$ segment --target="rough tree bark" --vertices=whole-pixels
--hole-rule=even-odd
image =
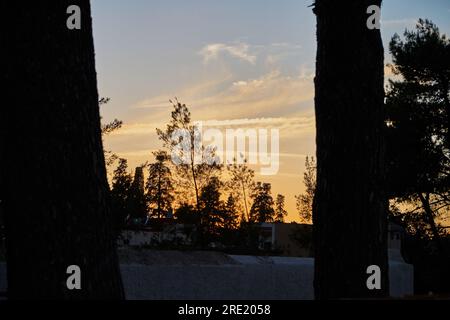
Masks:
[[[439,231],[434,218],[434,214],[430,204],[430,193],[426,192],[423,196],[422,192],[418,192],[418,197],[422,204],[425,213],[426,219],[425,219],[428,223],[430,227],[431,231],[433,235],[433,238],[440,253],[444,253],[444,247],[442,244],[441,238],[439,232]]]
[[[383,110],[384,96],[384,52],[379,30],[369,30],[365,24],[369,16],[366,12],[370,5],[381,5],[381,1],[369,0],[317,0],[314,9],[317,19],[317,53],[315,87],[315,102],[317,138],[317,186],[313,208],[315,267],[314,287],[316,299],[365,298],[386,296],[388,292],[387,231],[387,199],[383,190],[384,176]],[[369,265],[378,265],[381,269],[381,290],[369,290],[365,284],[369,276],[366,272]]]
[[[31,298],[48,299],[123,299],[123,291],[111,221],[104,158],[102,147],[90,5],[88,0],[55,1],[36,1],[27,3],[4,1],[1,6],[6,26],[2,31],[8,60],[2,71],[6,88],[5,97],[8,103],[2,107],[2,122],[4,133],[2,151],[2,198],[6,215],[7,247],[8,297],[14,299]],[[70,30],[66,27],[67,9],[72,3],[81,7],[81,30]],[[70,265],[78,265],[81,269],[81,290],[68,290],[66,269]]]

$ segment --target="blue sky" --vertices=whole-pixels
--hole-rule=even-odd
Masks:
[[[289,0],[130,0],[92,0],[92,6],[99,93],[113,100],[101,110],[105,121],[119,118],[125,122],[124,128],[106,140],[107,147],[128,158],[132,167],[150,159],[151,151],[161,147],[155,136],[155,127],[163,127],[170,115],[171,107],[167,100],[176,96],[190,107],[195,120],[248,120],[254,126],[269,126],[279,128],[281,137],[280,154],[280,173],[263,179],[273,183],[273,192],[286,194],[290,220],[297,220],[293,196],[303,191],[302,181],[304,157],[315,153],[314,141],[313,82],[315,54],[315,17],[307,6],[313,1]],[[402,33],[405,28],[412,28],[418,18],[431,18],[444,33],[450,34],[450,0],[384,0],[382,10],[382,33],[386,50],[390,38],[395,32]]]

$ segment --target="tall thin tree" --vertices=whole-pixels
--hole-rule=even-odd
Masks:
[[[244,204],[245,216],[243,216],[247,222],[250,218],[249,211],[249,200],[251,197],[251,192],[255,186],[254,177],[254,170],[249,167],[247,159],[246,159],[241,156],[240,162],[238,162],[237,158],[233,158],[233,163],[227,165],[227,169],[230,177],[230,181],[228,182],[228,186],[232,191],[237,200],[238,199],[243,201],[240,201]]]
[[[275,201],[275,222],[283,223],[285,218],[287,215],[288,214],[285,208],[285,196],[280,194],[278,194]]]
[[[159,219],[166,217],[172,210],[172,206],[174,201],[174,195],[173,197],[174,188],[172,184],[172,176],[170,168],[167,163],[170,159],[168,155],[165,151],[157,151],[153,153],[155,157],[155,162],[148,165],[148,176],[146,184],[146,195],[150,208],[150,215]]]
[[[200,213],[200,195],[201,191],[210,181],[214,177],[220,173],[223,166],[219,163],[215,148],[211,146],[204,146],[202,142],[202,134],[200,126],[191,119],[191,114],[188,108],[185,104],[181,104],[178,100],[172,101],[174,109],[171,114],[171,119],[165,130],[157,129],[157,133],[159,138],[167,149],[175,166],[175,170],[177,177],[174,182],[177,188],[183,190],[185,198],[183,202],[188,201],[192,193],[195,198],[195,206]]]
[[[379,28],[368,28],[368,8],[374,5],[381,6],[381,0],[346,0],[342,1],[328,0],[316,0],[314,9],[317,19],[317,53],[315,87],[315,102],[317,137],[317,187],[313,207],[315,266],[315,296],[319,299],[380,297],[388,294],[387,237],[386,233],[387,215],[387,202],[384,190],[384,144],[383,134],[384,118],[383,113],[384,91],[384,52]],[[370,290],[366,283],[371,274],[367,274],[368,266],[377,265],[381,270],[381,289]]]
[[[296,200],[296,205],[299,215],[301,219],[304,223],[311,223],[312,219],[312,210],[314,197],[316,186],[316,165],[314,157],[309,158],[307,155],[305,162],[305,170],[304,174],[303,181],[305,188],[305,193],[295,196]]]
[[[1,112],[7,126],[2,153],[2,182],[9,187],[1,189],[6,215],[7,245],[8,294],[10,298],[94,299],[123,298],[123,291],[113,231],[104,158],[102,145],[90,6],[89,0],[32,2],[25,5],[12,1],[2,2],[1,10],[10,13],[4,17],[7,27],[3,32],[7,64],[1,71],[7,89],[4,97],[8,102]],[[80,279],[81,289],[69,290],[67,283],[71,264],[81,269]],[[68,18],[77,11],[68,10],[74,3],[80,8],[81,29],[69,29],[67,23]]]

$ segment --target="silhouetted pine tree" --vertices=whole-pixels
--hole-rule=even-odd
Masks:
[[[387,134],[388,176],[390,196],[397,197],[397,221],[403,220],[408,230],[420,236],[433,238],[442,252],[441,234],[442,230],[436,220],[450,209],[450,141],[449,137],[450,113],[450,41],[445,35],[441,35],[439,29],[430,21],[420,19],[414,31],[405,31],[403,41],[397,34],[393,36],[390,45],[393,61],[391,68],[394,74],[401,75],[401,80],[390,80],[386,103]]]
[[[225,204],[225,210],[223,220],[223,228],[229,230],[235,230],[238,228],[239,224],[239,215],[235,198],[232,194],[229,194],[229,195]]]
[[[201,211],[201,218],[200,227],[204,237],[203,244],[207,244],[209,241],[216,240],[220,234],[220,230],[223,224],[225,213],[225,207],[223,202],[220,198],[221,194],[220,190],[222,185],[221,181],[217,177],[213,177],[207,185],[203,188],[199,198]]]
[[[173,192],[174,194],[174,189],[172,185],[172,178],[170,169],[166,163],[169,159],[169,157],[165,151],[159,151],[154,153],[156,161],[155,163],[151,163],[148,167],[149,171],[149,175],[147,179],[146,188],[146,194],[149,206],[150,214],[153,217],[162,218],[166,217],[168,213],[172,211],[172,207],[174,199]]]
[[[275,205],[275,222],[284,222],[285,217],[287,216],[287,212],[285,209],[285,196],[280,194],[278,194],[276,198]]]
[[[129,200],[130,192],[133,180],[131,175],[127,171],[128,167],[126,159],[120,158],[118,161],[118,165],[113,174],[111,190],[112,210],[114,218],[115,224],[115,228],[118,235],[121,229],[125,226],[127,220],[130,214],[129,209]]]
[[[304,185],[306,189],[304,193],[299,195],[295,196],[296,200],[296,205],[299,215],[303,222],[308,223],[312,223],[312,217],[313,201],[315,193],[316,185],[316,166],[314,157],[306,157],[305,164],[305,170],[303,180]]]
[[[128,199],[128,206],[130,217],[130,222],[134,224],[141,224],[145,222],[147,218],[148,214],[148,210],[147,201],[145,194],[145,186],[143,170],[144,166],[136,167],[133,181],[131,185],[129,194]]]
[[[262,223],[267,222],[273,222],[275,218],[274,202],[273,198],[271,194],[271,183],[265,183],[257,182],[252,195],[253,202],[252,206],[250,210],[250,222]]]

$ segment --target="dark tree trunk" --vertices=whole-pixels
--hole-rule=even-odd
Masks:
[[[8,55],[7,64],[2,70],[8,103],[2,107],[2,122],[6,123],[2,167],[2,197],[6,214],[8,291],[9,297],[15,299],[30,298],[49,299],[123,299],[123,292],[112,226],[104,158],[102,148],[90,5],[88,0],[70,1],[60,0],[56,1],[37,1],[26,3],[5,1],[1,6],[7,26],[1,30],[4,35],[4,50]],[[72,3],[81,7],[81,30],[70,30],[66,27],[67,9]],[[66,281],[69,276],[66,272],[69,265],[78,265],[81,269],[81,290],[67,290]]]
[[[425,196],[420,192],[419,191],[418,196],[422,204],[425,214],[426,218],[425,218],[429,225],[433,236],[433,240],[434,240],[438,249],[441,254],[443,253],[443,246],[441,240],[441,239],[438,228],[434,219],[434,214],[430,204],[430,194],[428,193],[427,192]]]
[[[344,1],[326,0],[316,0],[314,11],[317,16],[317,38],[318,42],[315,87],[316,92],[315,99],[317,138],[317,187],[313,208],[315,264],[315,295],[317,299],[361,298],[380,297],[388,294],[387,227],[387,199],[384,192],[384,141],[382,131],[384,123],[383,111],[384,95],[384,52],[379,30],[369,30],[366,25],[367,17],[366,10],[371,4],[381,5],[381,0],[348,0]],[[369,290],[365,284],[369,276],[366,272],[369,265],[378,265],[382,272],[381,290]]]

